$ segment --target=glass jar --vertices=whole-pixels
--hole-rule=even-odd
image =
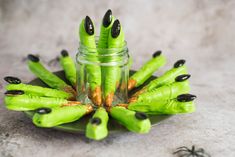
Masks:
[[[76,58],[77,68],[77,100],[87,104],[88,103],[92,104],[95,106],[102,106],[100,105],[112,106],[121,103],[126,103],[128,98],[128,91],[127,87],[129,76],[129,65],[128,67],[129,57],[128,50],[126,42],[124,46],[120,48],[89,48],[85,46],[80,43],[78,51]],[[98,41],[96,38],[96,47]]]

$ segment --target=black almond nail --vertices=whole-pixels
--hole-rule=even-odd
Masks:
[[[19,95],[23,95],[24,93],[24,91],[20,90],[9,90],[4,93],[6,96],[12,96]]]
[[[148,118],[148,117],[145,113],[141,112],[136,112],[135,115],[136,118],[140,120],[144,120]]]
[[[65,57],[69,56],[68,51],[66,50],[62,50],[61,53],[62,56]]]
[[[40,108],[36,110],[36,113],[41,114],[47,114],[51,112],[51,109],[49,108]]]
[[[20,84],[21,82],[21,80],[19,78],[10,76],[6,76],[8,77],[4,77],[4,80],[10,84]]]
[[[177,100],[180,102],[187,102],[192,101],[197,98],[195,97],[197,96],[190,94],[182,94],[178,96],[177,95]]]
[[[159,50],[159,51],[154,52],[152,56],[154,58],[155,58],[161,55],[162,51]]]
[[[37,56],[30,54],[29,54],[27,58],[33,62],[39,62],[40,60]]]
[[[109,9],[105,14],[103,18],[103,26],[106,27],[107,27],[111,24],[112,20],[112,11]]]
[[[92,21],[89,16],[86,16],[85,18],[85,22],[84,23],[86,32],[90,35],[93,35],[94,33],[94,26]]]
[[[117,38],[119,35],[121,30],[121,26],[119,20],[115,20],[111,29],[111,35],[113,38]]]
[[[178,82],[182,82],[189,79],[191,75],[187,74],[182,74],[184,75],[180,75],[175,78],[175,81]]]
[[[94,118],[93,118],[90,120],[91,124],[96,125],[102,124],[101,123],[101,119],[96,117]]]
[[[180,59],[182,60],[178,60],[176,63],[175,61],[174,68],[176,68],[180,67],[184,65],[186,61],[184,59]]]

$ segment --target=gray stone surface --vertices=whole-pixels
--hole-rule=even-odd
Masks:
[[[235,105],[234,71],[235,65],[235,0],[170,0],[166,1],[154,0],[144,1],[138,0],[128,1],[124,0],[118,1],[113,0],[105,1],[56,0],[52,1],[40,0],[0,0],[0,55],[1,97],[0,114],[0,157],[7,157],[51,156],[64,157],[90,157],[99,156],[103,157],[134,156],[150,156],[173,157],[172,152],[178,147],[183,145],[188,146],[194,145],[205,148],[213,157],[235,157]],[[156,50],[161,49],[168,58],[168,64],[156,73],[160,75],[178,59],[183,58],[187,59],[187,65],[192,76],[191,80],[192,92],[197,95],[197,112],[192,114],[175,116],[152,128],[149,134],[141,135],[128,132],[121,134],[112,135],[100,142],[89,141],[82,135],[76,135],[53,130],[36,128],[23,113],[5,110],[3,103],[4,83],[1,79],[6,75],[14,75],[20,77],[25,83],[34,77],[28,70],[22,59],[29,53],[39,53],[45,63],[56,56],[62,48],[67,48],[74,56],[78,45],[76,31],[80,21],[87,13],[94,20],[98,31],[101,20],[107,8],[111,8],[115,16],[119,18],[124,28],[130,52],[134,59],[133,69],[138,69],[151,55]],[[52,70],[61,69],[57,66],[48,66]]]

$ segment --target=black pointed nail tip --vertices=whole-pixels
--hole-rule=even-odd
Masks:
[[[136,118],[140,120],[144,120],[148,118],[147,114],[146,114],[142,112],[136,112],[135,115]]]
[[[174,65],[174,68],[176,68],[180,67],[184,65],[186,61],[183,59],[176,61]]]
[[[29,54],[27,58],[32,61],[35,62],[39,62],[40,61],[39,57],[35,56],[36,55]]]
[[[112,20],[112,12],[109,8],[109,11],[108,9],[103,18],[103,26],[106,27],[107,27],[111,24]]]
[[[181,82],[187,80],[192,76],[188,74],[182,74],[184,75],[180,75],[175,78],[176,83],[177,82]]]
[[[121,26],[119,20],[117,20],[119,19],[115,20],[111,29],[111,34],[112,38],[117,38],[119,35],[121,30]]]
[[[61,56],[65,57],[69,56],[69,55],[67,50],[62,50],[61,52]]]
[[[6,91],[4,94],[7,96],[12,96],[19,95],[23,95],[24,93],[24,91],[20,90],[8,90],[10,91]]]
[[[5,78],[4,76],[4,80],[10,84],[20,84],[21,82],[21,80],[19,78],[10,76],[6,76]]]
[[[49,108],[40,108],[36,110],[36,113],[41,114],[47,114],[51,112],[51,109]]]
[[[194,100],[195,98],[196,100],[196,96],[191,94],[182,94],[178,96],[177,97],[177,101],[182,102],[189,102]]]
[[[154,52],[152,56],[154,58],[155,58],[161,55],[162,51],[159,50],[159,51]]]
[[[90,121],[91,124],[96,125],[102,124],[101,123],[101,119],[96,117],[94,119],[93,117]]]
[[[87,17],[86,15],[84,24],[85,26],[85,31],[88,33],[86,34],[93,35],[94,33],[94,26],[92,21],[88,15]]]

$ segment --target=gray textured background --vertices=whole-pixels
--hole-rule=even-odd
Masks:
[[[183,145],[190,146],[194,144],[198,147],[203,147],[214,157],[235,157],[235,91],[234,87],[235,49],[235,1],[229,0],[158,0],[146,0],[120,1],[110,0],[106,1],[90,0],[83,1],[79,0],[56,0],[52,1],[40,0],[0,0],[0,46],[1,104],[5,85],[2,79],[5,75],[14,75],[20,77],[25,83],[34,77],[28,70],[22,59],[29,53],[40,54],[45,64],[57,55],[62,48],[68,49],[71,54],[75,55],[78,44],[76,32],[80,21],[85,15],[89,15],[94,21],[98,31],[102,16],[108,8],[112,9],[115,16],[119,18],[123,26],[130,51],[134,59],[133,69],[138,69],[151,55],[156,50],[161,49],[168,59],[167,65],[156,73],[160,75],[178,59],[183,58],[187,60],[187,65],[192,76],[191,80],[192,92],[198,96],[197,103],[197,112],[192,114],[175,116],[152,129],[149,134],[143,135],[134,134],[129,132],[110,136],[101,142],[89,141],[85,139],[83,135],[75,135],[52,130],[36,128],[23,113],[5,110],[4,105],[0,106],[0,157],[54,156],[61,157],[88,157],[101,156],[105,157],[130,156],[151,156],[172,157],[172,152],[175,148]],[[58,65],[48,67],[52,70],[60,69]]]

